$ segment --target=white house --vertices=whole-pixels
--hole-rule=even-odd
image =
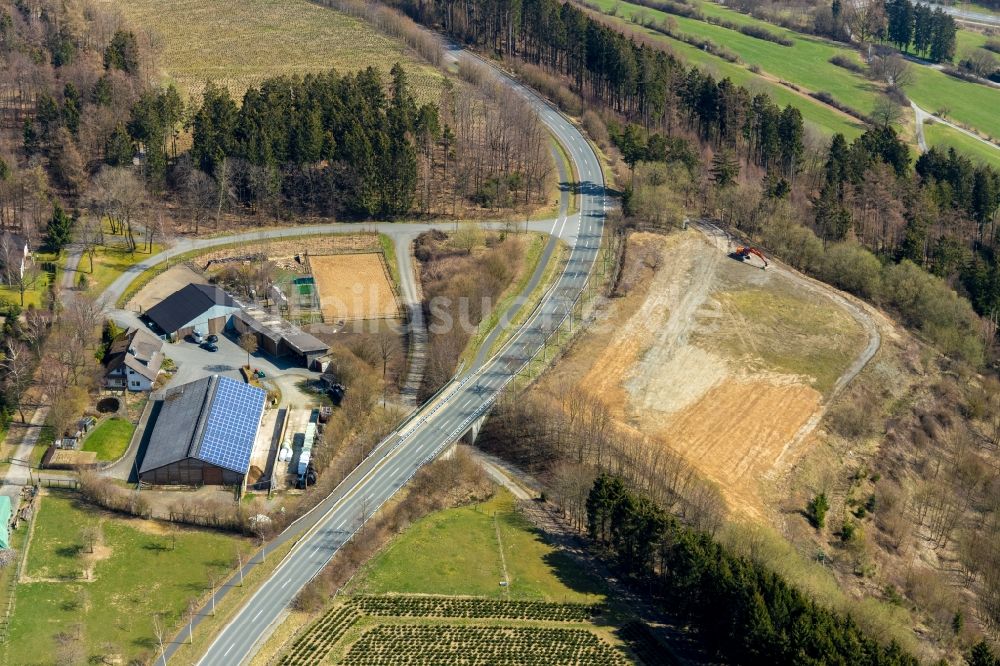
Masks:
[[[161,340],[142,329],[129,329],[114,339],[104,360],[105,373],[104,380],[105,387],[111,389],[127,389],[131,391],[150,391],[160,370],[163,359]]]
[[[13,283],[12,275],[17,274],[22,280],[31,257],[31,253],[27,240],[21,236],[4,230],[0,235],[0,263],[4,272],[7,276],[6,283]]]

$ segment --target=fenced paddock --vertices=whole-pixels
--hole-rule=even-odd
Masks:
[[[348,321],[393,318],[400,317],[400,303],[395,292],[383,254],[379,252],[366,252],[325,255],[308,255],[309,268],[314,281],[324,322]]]

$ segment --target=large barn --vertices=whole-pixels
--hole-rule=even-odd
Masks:
[[[166,298],[148,310],[145,316],[158,327],[170,339],[180,339],[196,331],[205,334],[219,334],[230,324],[233,314],[241,308],[224,290],[214,286],[202,284],[189,284]]]
[[[263,390],[226,377],[215,375],[167,390],[159,407],[139,472],[141,482],[160,485],[244,485],[245,479],[264,409],[267,394]]]

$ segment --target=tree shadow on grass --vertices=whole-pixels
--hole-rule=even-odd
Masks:
[[[524,516],[519,513],[507,514],[502,518],[509,526],[531,534],[539,542],[547,545],[555,549],[543,555],[542,560],[550,570],[555,578],[566,587],[575,592],[585,595],[607,596],[608,591],[606,583],[585,568],[569,553],[561,549],[560,545],[552,540],[546,532],[536,526]]]
[[[132,645],[143,649],[150,650],[158,647],[158,644],[153,636],[144,636],[142,637],[137,637],[131,641]]]
[[[83,549],[83,545],[78,544],[62,546],[55,549],[55,554],[61,557],[70,558],[74,558],[80,555]]]
[[[143,544],[143,549],[154,552],[164,552],[169,550],[168,546],[158,541],[148,541]]]

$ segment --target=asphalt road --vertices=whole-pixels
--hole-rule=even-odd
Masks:
[[[497,355],[454,379],[435,396],[403,422],[326,500],[271,542],[265,551],[270,552],[293,539],[296,544],[272,575],[257,590],[215,640],[198,663],[208,666],[242,664],[254,654],[257,645],[266,640],[299,590],[317,574],[360,526],[413,476],[418,469],[466,432],[489,408],[495,398],[556,326],[565,318],[575,298],[581,293],[598,255],[603,230],[605,203],[604,182],[600,164],[592,149],[574,125],[528,89],[496,71],[497,78],[513,92],[527,99],[573,160],[579,181],[579,212],[568,216],[568,197],[564,197],[562,212],[556,219],[530,223],[529,228],[550,233],[572,248],[566,266],[533,314]],[[333,224],[264,231],[223,238],[188,240],[130,269],[106,290],[101,299],[110,308],[141,271],[186,251],[237,241],[357,230],[358,226]],[[446,225],[434,224],[379,224],[374,227],[394,237]],[[179,643],[168,644],[162,664],[172,655]],[[451,57],[474,57],[455,49]]]
[[[940,8],[947,14],[951,15],[958,20],[990,26],[1000,27],[1000,19],[997,15],[981,12],[966,10],[946,5],[943,5],[932,2],[924,2],[920,4],[925,4],[934,9]]]

